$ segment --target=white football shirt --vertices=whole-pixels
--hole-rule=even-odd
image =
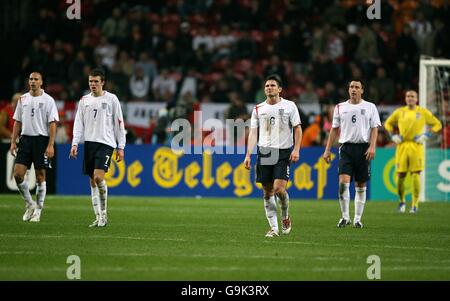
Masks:
[[[332,126],[334,128],[340,128],[340,132],[339,143],[370,143],[370,136],[371,128],[379,127],[381,124],[378,111],[376,107],[373,103],[363,100],[358,104],[351,104],[349,100],[348,101],[337,104],[334,110]]]
[[[78,144],[83,136],[85,141],[102,143],[110,146],[116,148],[124,149],[126,141],[125,131],[122,112],[119,100],[115,94],[104,91],[104,95],[97,97],[95,97],[90,94],[83,96],[79,102],[74,124],[72,146]]]
[[[286,149],[292,147],[294,143],[293,136],[293,128],[301,124],[298,108],[294,102],[281,98],[280,102],[274,105],[268,104],[265,100],[263,103],[256,105],[252,112],[250,128],[258,128],[259,139],[258,140],[258,146],[282,149]]]
[[[54,122],[59,122],[59,117],[57,108],[54,99],[43,90],[42,91],[42,95],[34,97],[29,92],[21,96],[17,104],[13,119],[21,123],[21,135],[32,136],[49,136],[49,123]]]

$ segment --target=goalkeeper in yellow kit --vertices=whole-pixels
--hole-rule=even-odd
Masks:
[[[424,142],[431,136],[431,132],[436,133],[440,131],[442,127],[441,122],[428,110],[417,105],[418,97],[417,92],[413,90],[408,90],[405,95],[406,106],[396,109],[389,118],[385,121],[385,128],[391,136],[392,141],[397,144],[395,157],[396,171],[398,175],[398,193],[400,202],[398,209],[401,213],[405,213],[405,179],[408,171],[411,173],[413,186],[412,203],[410,213],[416,213],[419,205],[419,196],[421,187],[420,178],[420,173],[424,167]],[[394,134],[394,127],[398,127],[398,134]],[[430,132],[427,132],[425,125],[430,126]]]

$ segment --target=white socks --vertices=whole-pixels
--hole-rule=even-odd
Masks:
[[[350,220],[349,207],[350,199],[350,195],[349,188],[350,184],[348,183],[339,183],[339,201],[341,209],[342,214],[342,218],[347,219],[345,220]]]
[[[104,180],[97,185],[99,193],[100,205],[100,209],[103,215],[106,215],[107,207],[107,195],[108,191],[106,183],[106,181]]]
[[[37,183],[36,190],[36,205],[35,214],[40,214],[43,208],[46,195],[46,181],[43,181],[41,184]]]
[[[98,187],[91,187],[91,192],[92,204],[94,212],[97,218],[100,214],[100,208],[99,210],[100,202],[99,191]]]
[[[35,203],[34,201],[33,201],[28,187],[28,183],[24,180],[22,183],[18,184],[17,185],[17,186],[22,197],[25,202],[26,202],[27,206],[33,205],[34,207]]]
[[[277,207],[275,199],[275,196],[271,196],[268,200],[264,199],[264,206],[266,214],[267,219],[271,228],[272,229],[278,233],[278,228],[277,211]]]
[[[361,219],[363,212],[366,200],[366,187],[355,187],[355,205],[354,203],[355,209],[355,215],[354,222],[361,221]]]

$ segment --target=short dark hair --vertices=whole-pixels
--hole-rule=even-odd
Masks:
[[[361,88],[363,89],[365,88],[365,84],[363,80],[359,79],[353,79],[348,82],[348,86],[350,86],[350,83],[354,81],[356,82],[360,82],[361,84]]]
[[[103,69],[99,68],[97,68],[93,69],[90,73],[89,76],[100,76],[101,80],[104,81],[105,81],[105,73]]]
[[[280,77],[276,74],[270,74],[272,75],[268,75],[265,79],[264,84],[264,86],[267,81],[272,80],[276,81],[279,87],[282,87],[282,81]]]

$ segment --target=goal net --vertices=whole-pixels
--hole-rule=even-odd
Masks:
[[[448,151],[450,146],[449,130],[450,114],[449,108],[450,86],[450,60],[446,59],[439,59],[427,57],[422,57],[420,61],[419,80],[419,98],[420,106],[424,107],[431,111],[442,123],[443,128],[440,133],[431,137],[427,142],[425,148],[425,170],[421,173],[422,181],[422,187],[420,198],[421,201],[449,201],[450,185],[450,160]]]

